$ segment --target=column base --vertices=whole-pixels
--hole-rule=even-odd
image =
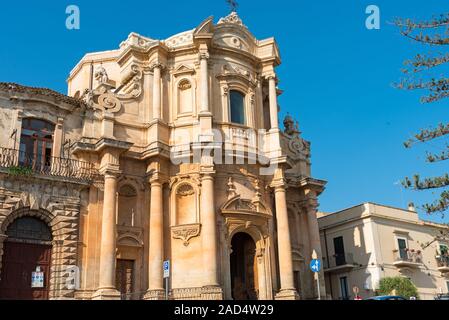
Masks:
[[[295,289],[282,289],[276,294],[275,299],[276,300],[299,300],[300,298],[299,294],[298,293]]]
[[[201,289],[201,300],[223,300],[223,291],[221,287],[219,286],[203,286]]]
[[[121,298],[121,293],[117,290],[113,288],[101,288],[99,289],[93,293],[91,299],[94,300],[120,300]]]
[[[161,289],[151,289],[153,290],[148,290],[145,294],[143,298],[143,300],[165,300],[166,298],[165,294],[165,290]]]

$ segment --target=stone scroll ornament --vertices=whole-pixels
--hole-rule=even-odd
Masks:
[[[116,88],[112,85],[105,68],[101,66],[98,68],[94,75],[95,79],[99,82],[97,88],[93,90],[86,89],[82,97],[83,100],[89,108],[94,109],[107,111],[113,113],[120,111],[122,104],[122,100],[126,100],[138,98],[142,92],[142,80],[143,76],[142,68],[135,64],[133,64],[120,82],[120,86]]]

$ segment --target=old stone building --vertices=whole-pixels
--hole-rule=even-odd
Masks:
[[[234,12],[215,23],[210,17],[197,27],[164,40],[156,40],[133,33],[115,50],[86,54],[72,70],[68,79],[68,97],[50,90],[3,83],[0,89],[0,298],[165,299],[165,284],[162,265],[164,260],[170,260],[169,299],[311,299],[316,297],[315,275],[307,268],[311,257],[322,257],[317,220],[317,196],[323,191],[325,182],[311,178],[310,143],[301,138],[297,123],[289,116],[284,121],[284,130],[279,127],[277,96],[282,93],[277,87],[276,67],[280,64],[279,50],[273,38],[257,40]]]

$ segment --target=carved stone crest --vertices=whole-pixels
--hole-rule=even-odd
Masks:
[[[188,246],[191,238],[199,236],[200,232],[201,226],[200,224],[187,224],[189,225],[172,226],[171,229],[172,237],[175,239],[179,239],[183,241],[184,246]]]

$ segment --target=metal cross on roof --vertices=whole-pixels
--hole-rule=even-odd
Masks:
[[[226,0],[226,1],[228,4],[230,8],[231,12],[236,12],[238,7],[238,4],[236,0]]]

